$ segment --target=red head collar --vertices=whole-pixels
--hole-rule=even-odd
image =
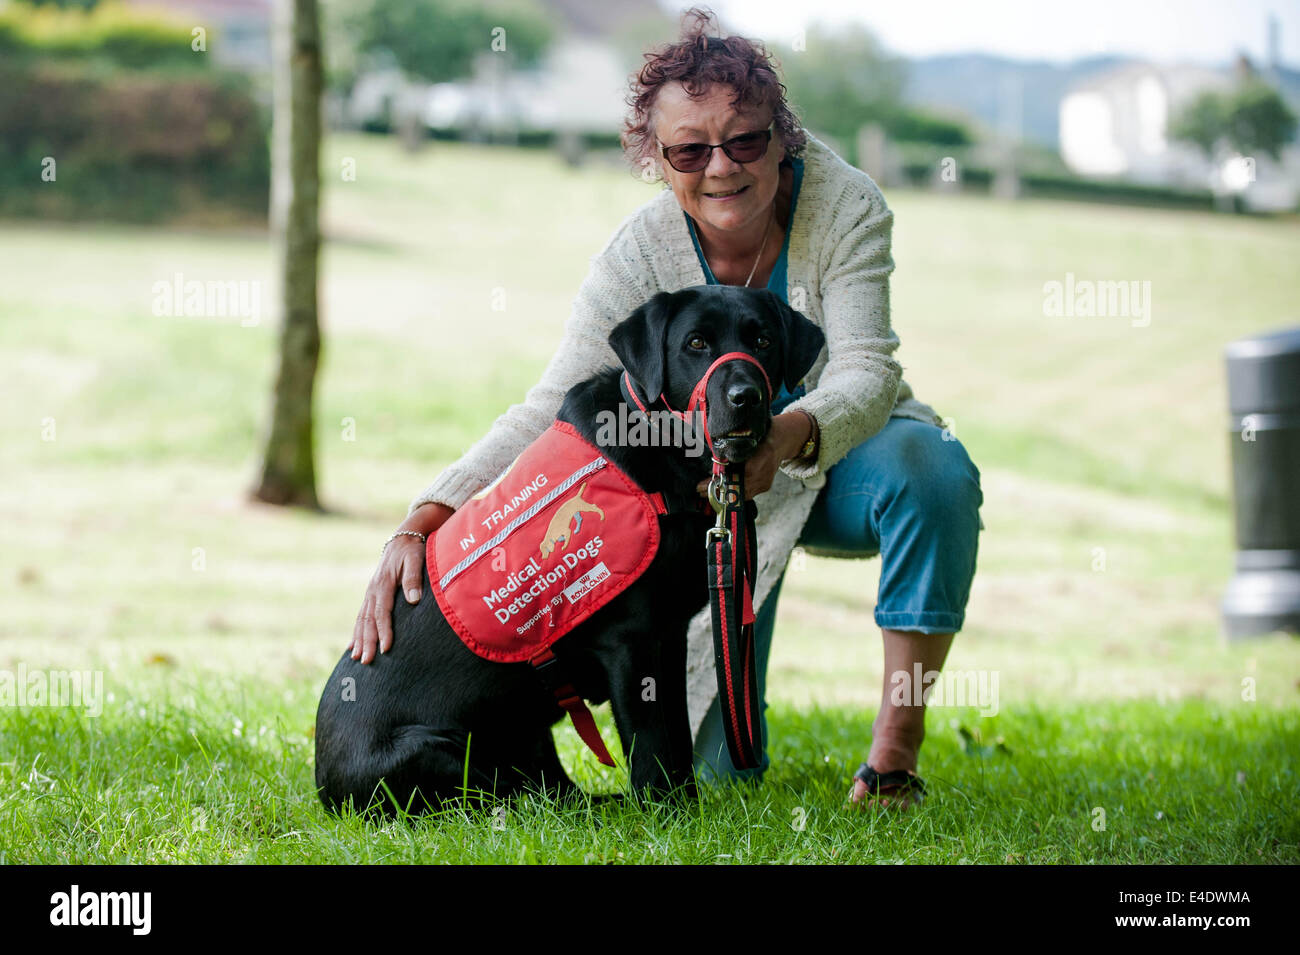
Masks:
[[[702,418],[705,440],[713,460],[713,473],[718,474],[725,470],[726,462],[721,461],[714,455],[712,440],[708,430],[706,390],[709,380],[714,372],[725,363],[738,360],[746,361],[758,368],[763,377],[766,389],[766,399],[769,403],[773,397],[770,379],[761,363],[751,355],[741,352],[733,351],[720,356],[707,369],[692,391],[685,412],[677,411],[671,407],[662,393],[657,397],[671,413],[687,423],[688,417],[698,410]],[[647,412],[646,406],[637,395],[629,375],[625,370],[624,377],[626,389],[642,412]]]

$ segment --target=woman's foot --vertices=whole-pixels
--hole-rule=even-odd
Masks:
[[[850,794],[851,802],[860,791],[862,797],[856,803],[864,808],[883,809],[895,808],[902,811],[922,801],[926,793],[924,781],[917,775],[901,770],[880,774],[868,763],[863,763],[854,776],[854,789]]]
[[[937,674],[942,667],[953,639],[953,634],[929,634],[883,628],[884,676],[880,709],[872,727],[872,742],[864,768],[855,775],[849,797],[851,804],[858,808],[907,808],[919,801],[925,789],[916,775],[917,759],[925,733],[924,687],[911,687],[913,674]],[[905,776],[889,775],[902,772]]]
[[[919,750],[924,738],[924,708],[911,706],[887,706],[882,708],[874,724],[871,747],[865,765],[871,772],[860,771],[855,777],[849,799],[851,803],[862,809],[907,808],[919,802],[925,791],[916,772]],[[917,783],[899,786],[896,781],[901,778],[890,774],[902,772]],[[872,779],[871,789],[862,775]]]

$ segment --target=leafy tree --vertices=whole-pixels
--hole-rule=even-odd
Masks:
[[[835,138],[853,159],[858,131],[867,123],[878,123],[893,140],[952,146],[968,145],[974,139],[964,123],[904,105],[901,96],[907,74],[903,61],[887,54],[868,30],[860,26],[828,28],[819,25],[807,31],[805,49],[784,54],[781,64],[783,75],[792,102],[805,126]]]
[[[806,49],[789,52],[781,57],[781,69],[791,99],[805,126],[833,137],[847,147],[854,143],[858,130],[868,122],[888,123],[899,110],[906,71],[901,61],[885,53],[871,32],[859,25],[839,26],[833,29],[818,25],[806,30]]]
[[[471,0],[375,0],[360,14],[359,42],[363,51],[389,54],[406,75],[429,82],[446,82],[470,75],[476,54],[489,52],[506,54],[515,66],[531,65],[539,59],[551,37],[551,28],[540,7],[529,0],[498,0],[494,3]]]
[[[1170,126],[1170,135],[1176,139],[1194,144],[1208,157],[1213,157],[1215,147],[1224,134],[1226,126],[1226,98],[1216,91],[1205,91],[1187,104],[1174,119]]]
[[[1226,94],[1213,91],[1202,93],[1182,110],[1171,123],[1170,132],[1173,138],[1192,143],[1212,159],[1219,143],[1223,141],[1244,155],[1264,153],[1278,159],[1282,148],[1294,138],[1298,121],[1278,92],[1259,79],[1250,79]]]
[[[423,137],[414,86],[419,81],[431,83],[456,80],[471,75],[478,56],[502,56],[511,67],[529,66],[538,60],[552,37],[550,24],[536,0],[352,0],[344,32],[356,38],[355,73],[366,63],[391,63],[401,71],[406,84],[397,121],[407,148],[416,149]]]
[[[1282,148],[1295,137],[1297,119],[1277,91],[1263,82],[1253,80],[1240,86],[1228,102],[1226,135],[1231,143],[1244,155],[1263,152],[1278,160]]]
[[[372,0],[319,0],[322,23],[323,40],[325,44],[324,80],[327,88],[344,93],[351,90],[362,69],[365,52],[361,48],[362,34],[366,27],[363,18]]]

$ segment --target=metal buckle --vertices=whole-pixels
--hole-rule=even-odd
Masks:
[[[721,515],[725,508],[724,490],[726,486],[725,474],[718,473],[712,476],[707,489],[707,494],[709,502],[717,514]]]
[[[708,499],[716,513],[716,524],[706,532],[706,548],[710,547],[717,540],[730,541],[732,535],[726,525],[725,517],[726,511],[726,501],[725,497],[727,484],[724,474],[714,474],[710,480],[708,487]]]

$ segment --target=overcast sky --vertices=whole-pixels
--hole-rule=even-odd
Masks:
[[[1300,69],[1300,0],[1089,0],[1085,3],[1054,0],[866,0],[714,0],[708,5],[737,29],[774,43],[786,43],[810,20],[861,22],[870,27],[890,50],[909,56],[978,51],[1012,57],[1061,61],[1101,53],[1130,54],[1162,62],[1228,63],[1240,49],[1258,63],[1265,61],[1267,15],[1274,13],[1279,17],[1281,61],[1287,66]],[[692,4],[671,1],[667,4],[682,9]]]

